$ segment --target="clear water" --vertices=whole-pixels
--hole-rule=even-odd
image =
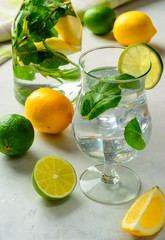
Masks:
[[[33,80],[26,80],[18,79],[15,75],[14,78],[14,92],[16,99],[20,102],[24,104],[28,95],[38,88],[43,88],[48,87],[57,90],[61,92],[70,99],[73,104],[78,101],[77,100],[81,89],[81,72],[77,79],[73,80],[74,81],[59,79],[61,78],[56,79],[51,77],[45,77],[40,74],[41,73],[36,73],[35,75],[35,79]],[[75,62],[78,62],[78,59],[80,55],[80,52],[70,55],[70,59]],[[74,67],[69,64],[67,67],[68,69]],[[65,65],[62,69],[63,70],[65,69]],[[14,64],[14,60],[13,58],[13,62]]]
[[[24,104],[28,95],[34,91],[39,88],[46,88],[48,87],[56,90],[61,92],[70,99],[73,104],[77,101],[80,92],[81,86],[81,79],[73,82],[63,81],[61,85],[56,79],[48,77],[49,78],[45,78],[39,74],[36,74],[36,78],[32,81],[19,79],[15,77],[14,78],[14,92],[16,99],[20,102]]]
[[[129,161],[137,156],[141,152],[134,149],[127,144],[124,138],[124,129],[128,122],[135,117],[137,118],[141,127],[144,140],[148,143],[151,133],[151,117],[148,109],[145,92],[144,91],[138,92],[131,90],[122,89],[122,97],[118,106],[118,107],[110,109],[105,112],[98,117],[92,120],[83,120],[83,119],[80,113],[80,106],[79,102],[75,112],[73,120],[73,133],[78,146],[83,153],[97,162],[102,163],[106,160],[116,162],[124,162]],[[101,70],[92,72],[96,76],[106,76],[115,74],[116,76],[117,72],[113,70]]]

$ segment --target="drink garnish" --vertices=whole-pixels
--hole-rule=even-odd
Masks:
[[[127,143],[129,145],[133,148],[137,150],[141,150],[145,148],[146,144],[143,138],[141,128],[138,121],[136,117],[134,118],[128,122],[125,128],[124,132],[124,136]]]
[[[147,72],[148,70],[148,73],[145,80],[145,89],[151,89],[156,86],[160,79],[163,71],[163,62],[158,52],[149,45],[144,43],[137,43],[129,46],[121,53],[118,64],[118,69],[119,73],[123,74],[124,73],[130,74],[136,77],[136,78],[141,76]]]
[[[119,102],[120,102],[121,96],[121,89],[120,89],[118,84],[115,83],[101,82],[95,85],[96,86],[91,87],[91,91],[88,92],[83,96],[81,104],[81,115],[87,120],[91,120],[97,117],[101,114],[107,110],[111,108],[117,107]]]

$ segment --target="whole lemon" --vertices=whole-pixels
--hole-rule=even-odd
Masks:
[[[136,11],[130,11],[122,14],[118,17],[116,19],[114,23],[113,29],[113,33],[116,40],[123,45],[127,46],[132,44],[141,42],[144,43],[148,43],[155,34],[157,32],[149,16],[142,12]]]
[[[72,120],[74,109],[73,111],[73,106],[71,102],[65,95],[60,92],[50,88],[40,88],[31,93],[28,97],[25,103],[25,112],[26,116],[31,122],[34,128],[44,133],[55,134],[61,132],[66,128],[68,127]]]

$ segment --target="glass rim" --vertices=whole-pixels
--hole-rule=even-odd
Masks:
[[[126,47],[120,46],[101,46],[103,47],[98,47],[92,48],[88,50],[81,54],[81,56],[79,58],[79,64],[80,70],[90,77],[91,77],[98,80],[105,82],[110,82],[123,83],[123,80],[111,79],[110,80],[99,77],[93,75],[88,72],[86,72],[82,65],[83,61],[82,62],[83,57],[87,55],[89,53],[93,52],[97,50],[106,49],[106,48],[113,49],[113,48],[122,49],[124,50]],[[150,72],[152,65],[151,61],[150,60],[150,65],[147,71],[143,74],[138,77],[135,77],[131,79],[124,79],[125,84],[127,82],[131,82],[139,80],[145,76]],[[127,72],[126,74],[128,74]],[[115,69],[115,66],[114,67]],[[116,67],[117,69],[117,66]]]

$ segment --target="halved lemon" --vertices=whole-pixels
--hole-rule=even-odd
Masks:
[[[161,77],[163,70],[163,62],[158,52],[150,46],[148,44],[142,43],[137,43],[129,46],[124,50],[120,56],[118,64],[118,70],[120,74],[126,73],[134,76],[135,77],[139,77],[146,73],[149,69],[151,64],[151,68],[147,76],[145,82],[145,89],[152,89],[159,81]]]
[[[147,236],[152,235],[157,232],[161,229],[165,222],[165,196],[158,186],[156,186],[151,189],[140,196],[133,204],[129,209],[123,219],[121,225],[124,229],[134,235],[139,236]]]
[[[75,187],[77,182],[77,178],[76,173],[73,167],[70,163],[63,159],[59,157],[53,156],[46,156],[39,160],[36,164],[33,171],[32,180],[33,185],[38,194],[42,196],[43,198],[51,200],[54,200],[63,198],[69,195],[73,191]]]

